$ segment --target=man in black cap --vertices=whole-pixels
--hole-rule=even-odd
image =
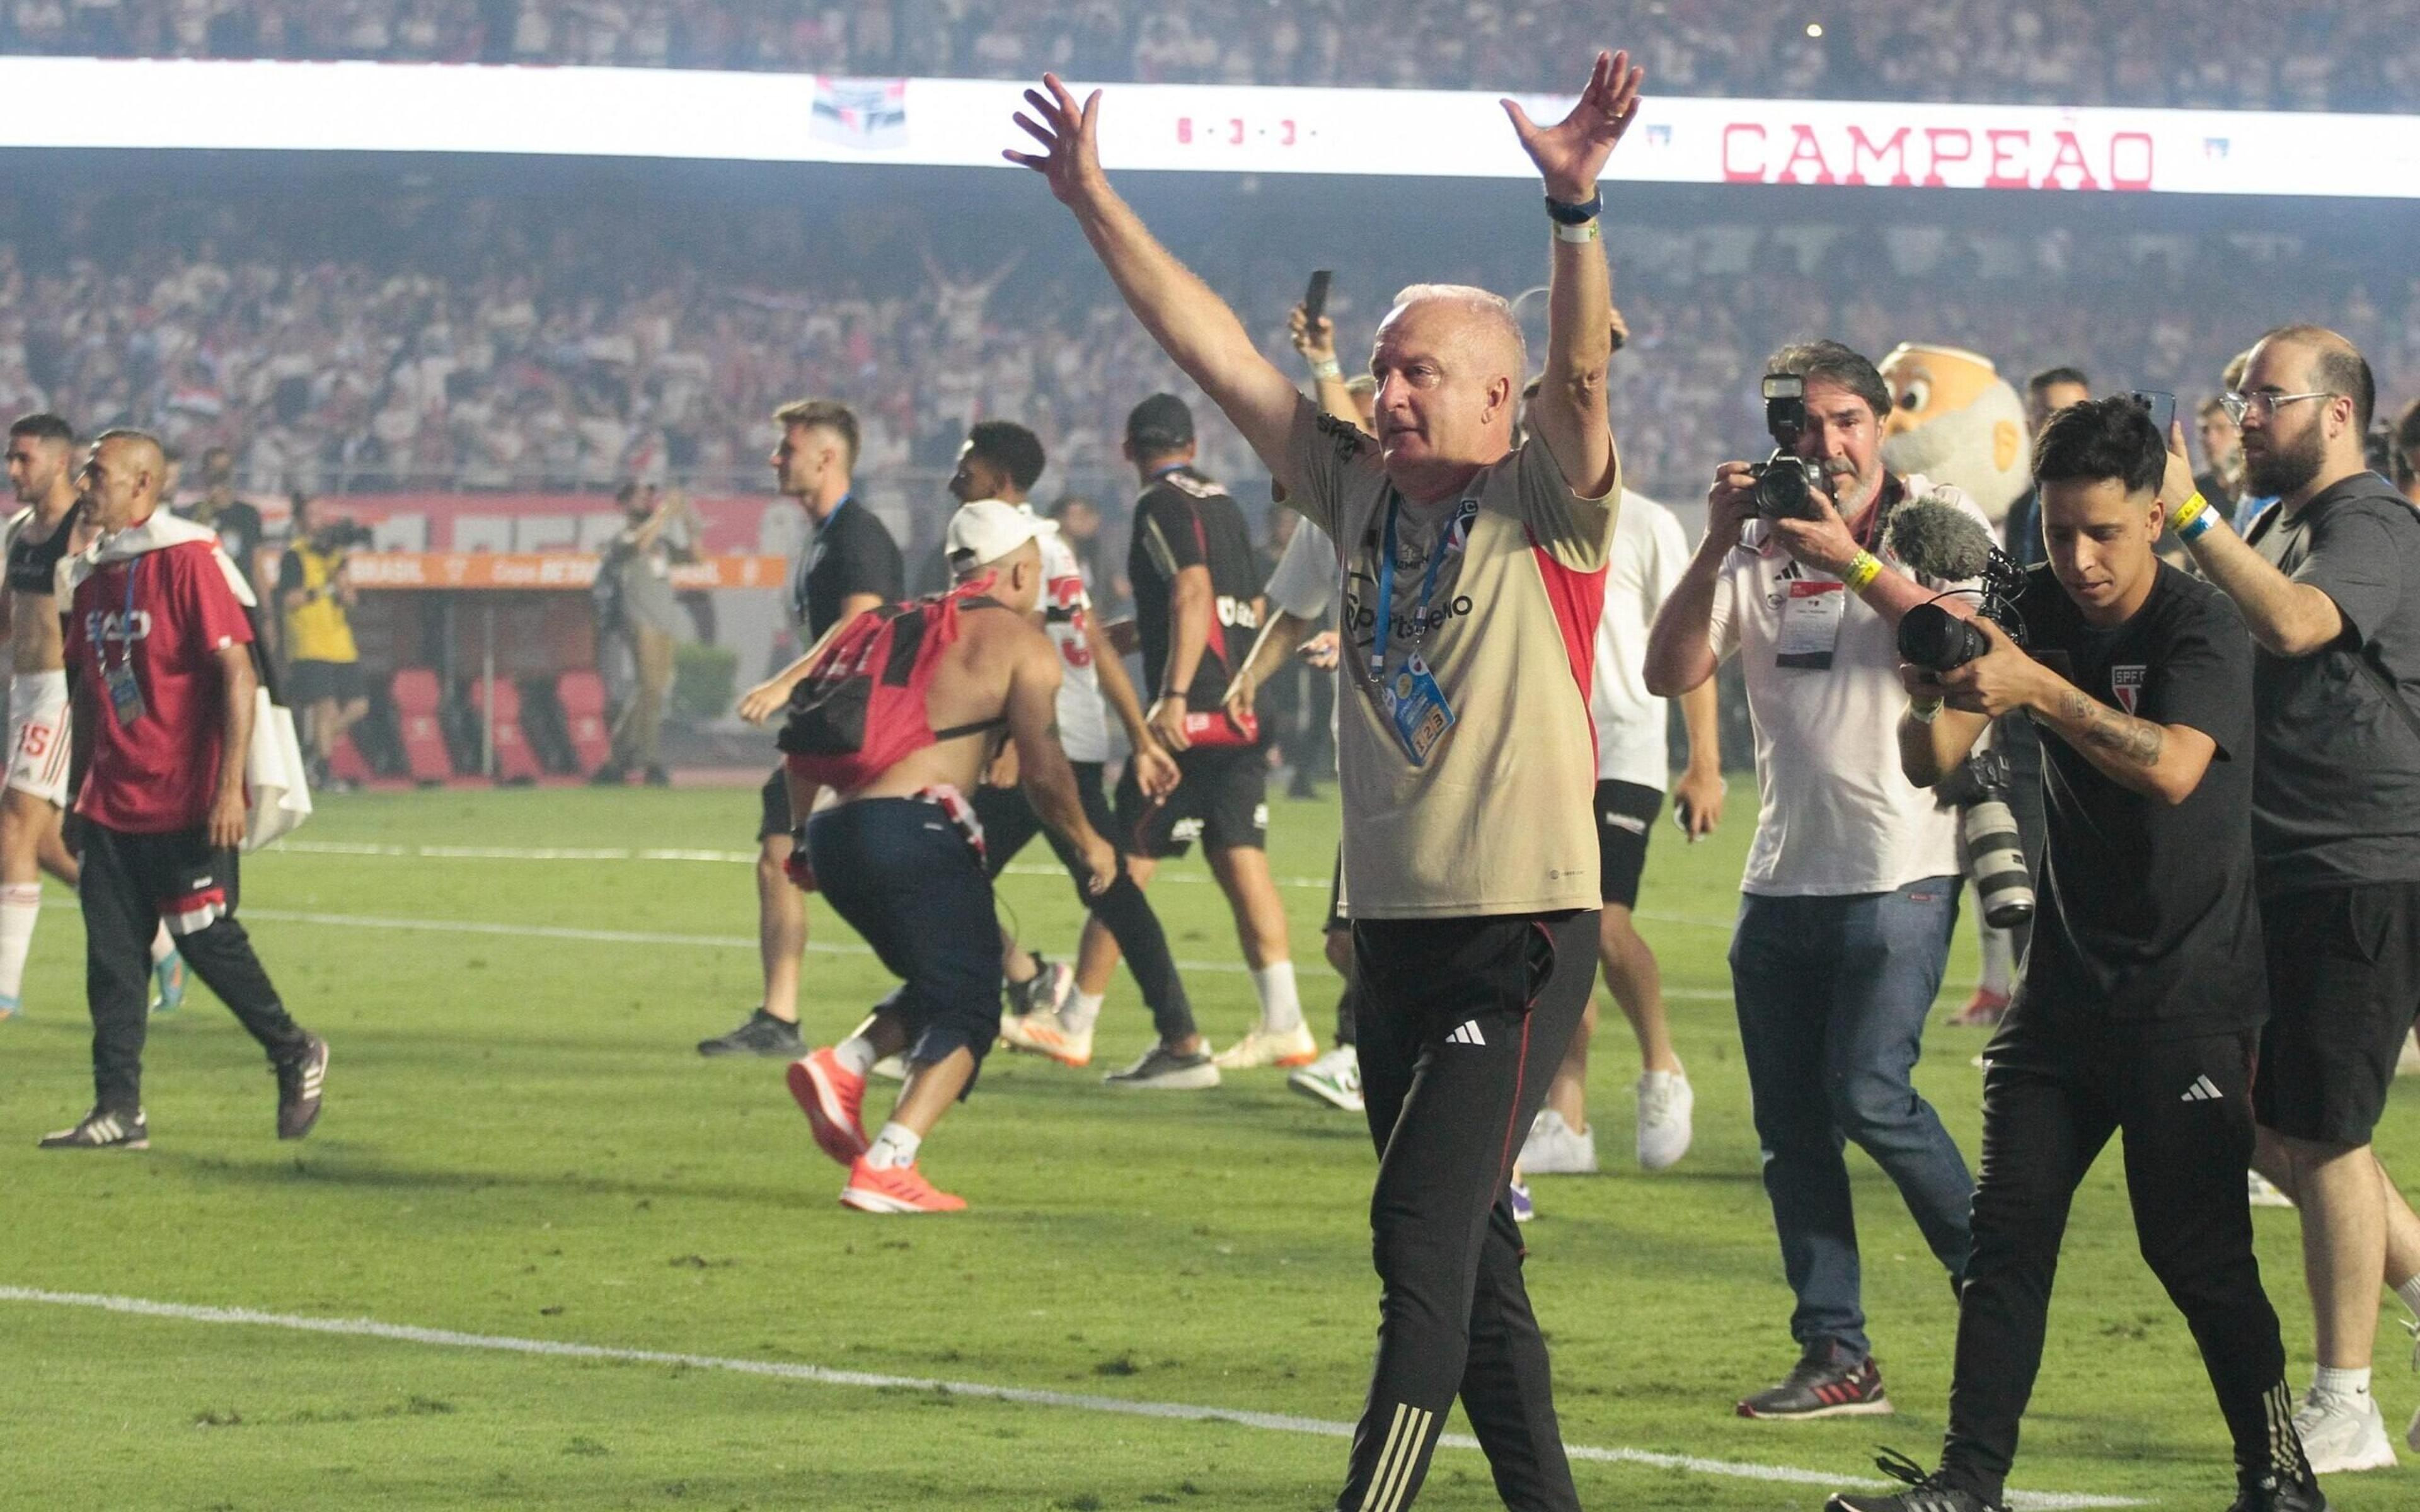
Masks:
[[[1266,767],[1256,738],[1247,738],[1221,710],[1231,677],[1243,662],[1259,622],[1260,568],[1242,511],[1222,486],[1195,468],[1196,444],[1192,416],[1182,399],[1161,393],[1140,402],[1128,416],[1124,451],[1146,486],[1135,508],[1128,568],[1150,706],[1145,717],[1152,733],[1178,762],[1180,784],[1164,798],[1147,798],[1130,764],[1117,792],[1116,810],[1135,881],[1147,884],[1158,857],[1184,854],[1197,837],[1237,920],[1239,941],[1261,1004],[1260,1023],[1215,1058],[1223,1069],[1304,1065],[1318,1057],[1319,1045],[1303,1022],[1291,960],[1285,914],[1266,861]],[[1175,1067],[1158,1064],[1164,1046],[1109,1081],[1146,1087]],[[1086,949],[1085,967],[1106,973],[1105,950]],[[1099,983],[1079,980],[1079,991],[1098,991]]]

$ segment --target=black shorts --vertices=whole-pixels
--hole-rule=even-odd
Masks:
[[[359,662],[297,659],[290,662],[283,692],[289,705],[302,706],[325,701],[346,703],[365,697],[365,684]]]
[[[995,879],[1036,836],[1047,840],[1063,863],[1068,865],[1064,841],[1046,826],[1021,787],[997,787],[986,785],[977,788],[971,802],[985,833],[987,872]],[[1071,763],[1086,822],[1116,846],[1121,833],[1104,790],[1102,763]]]
[[[2366,884],[2280,893],[2261,901],[2273,1015],[2262,1036],[2254,1105],[2261,1125],[2293,1137],[2349,1146],[2367,1144],[2384,1107],[2404,1037],[2411,1031],[2420,1001],[2420,882]]]
[[[1594,791],[1594,807],[1601,857],[1601,902],[1606,904],[1635,908],[1652,826],[1662,809],[1664,793],[1645,785],[1615,779],[1598,781]]]
[[[993,892],[968,840],[939,806],[913,798],[876,798],[842,803],[817,812],[805,837],[823,901],[866,940],[883,964],[903,981],[882,1010],[903,1021],[908,1034],[908,1058],[914,1064],[930,1064],[963,1047],[979,1069],[998,1035],[1002,987],[1001,952]]]
[[[1183,779],[1163,803],[1154,804],[1143,798],[1131,762],[1123,775],[1115,796],[1119,844],[1133,854],[1149,859],[1185,855],[1197,838],[1209,849],[1265,848],[1268,812],[1265,795],[1267,765],[1258,747],[1227,747],[1190,749],[1175,755]]]
[[[777,837],[790,837],[792,826],[786,767],[778,764],[760,791],[760,825],[757,837],[759,842]]]

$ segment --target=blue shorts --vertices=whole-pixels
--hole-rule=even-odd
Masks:
[[[817,813],[807,824],[806,843],[820,894],[904,983],[884,1009],[904,1020],[910,1037],[907,1056],[912,1064],[933,1064],[962,1046],[971,1053],[978,1068],[999,1034],[1002,988],[1001,939],[990,882],[968,838],[940,808],[917,798],[875,798],[848,802]]]

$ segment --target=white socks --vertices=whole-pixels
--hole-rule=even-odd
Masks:
[[[2011,931],[1984,924],[1979,927],[1981,957],[1981,989],[2006,997],[2012,991],[2015,964],[2014,936]]]
[[[859,1035],[845,1041],[833,1047],[833,1056],[842,1067],[860,1077],[866,1076],[878,1057],[873,1045],[865,1037]]]
[[[176,945],[163,921],[157,928],[150,948],[151,963],[156,966],[176,952]]]
[[[0,997],[13,1002],[20,997],[32,939],[39,915],[41,891],[39,883],[0,886]]]
[[[1071,994],[1068,1005],[1062,1014],[1062,1026],[1073,1033],[1085,1033],[1094,1027],[1105,1003],[1105,995],[1091,995],[1078,990]]]
[[[2372,1372],[2369,1368],[2349,1369],[2321,1366],[2316,1368],[2313,1387],[2315,1391],[2350,1398],[2366,1397],[2369,1392]]]
[[[863,1158],[870,1168],[880,1169],[913,1165],[923,1137],[897,1121],[891,1121],[884,1124]]]
[[[1300,1026],[1302,1018],[1294,968],[1290,961],[1282,961],[1251,972],[1252,980],[1261,1004],[1261,1028],[1271,1033],[1287,1033]]]

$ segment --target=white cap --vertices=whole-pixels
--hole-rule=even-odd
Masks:
[[[962,572],[970,568],[995,562],[1057,527],[1055,522],[1041,518],[1029,509],[999,500],[981,500],[965,504],[953,517],[946,530],[945,551],[953,570]]]

